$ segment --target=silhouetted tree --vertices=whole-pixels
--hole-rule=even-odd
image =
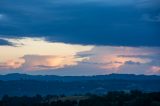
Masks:
[[[135,90],[127,93],[125,92],[109,92],[105,95],[91,95],[93,94],[86,95],[90,97],[85,99],[79,100],[74,100],[70,99],[66,100],[62,99],[64,96],[63,97],[59,96],[54,96],[50,95],[42,97],[41,95],[38,95],[31,97],[24,96],[20,97],[15,97],[17,96],[11,97],[7,95],[3,96],[1,100],[0,101],[0,106],[160,106],[160,92],[158,92],[146,93]],[[84,98],[86,96],[85,94]],[[67,98],[66,96],[65,98]],[[78,101],[80,102],[77,102]]]

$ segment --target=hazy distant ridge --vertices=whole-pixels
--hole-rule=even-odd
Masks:
[[[126,74],[114,74],[104,75],[88,76],[64,76],[48,75],[31,75],[23,74],[13,73],[15,74],[0,75],[0,80],[4,81],[17,80],[31,80],[46,81],[80,81],[84,80],[82,81],[87,80],[100,80],[113,79],[117,79],[132,80],[151,80],[156,79],[160,80],[160,76],[154,75],[142,75]]]
[[[52,75],[48,76],[39,76],[20,74],[9,74],[7,75],[0,75],[0,97],[1,97],[6,94],[8,95],[15,96],[20,96],[24,95],[31,96],[38,94],[43,95],[59,95],[63,94],[67,95],[82,94],[88,93],[103,94],[109,91],[120,91],[139,90],[149,92],[156,91],[160,91],[160,76],[153,76],[137,75],[117,74],[106,75],[94,76],[56,76]]]

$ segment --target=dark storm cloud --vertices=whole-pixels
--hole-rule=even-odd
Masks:
[[[0,12],[1,16],[6,16],[1,18],[0,19],[0,36],[3,37],[45,37],[49,41],[55,41],[68,43],[81,44],[88,45],[86,44],[102,45],[125,46],[160,46],[160,42],[159,41],[160,37],[160,33],[159,29],[160,25],[159,18],[159,13],[160,13],[158,4],[160,4],[157,0],[119,0],[121,1],[113,0],[53,0],[22,0],[24,1],[18,0],[11,1],[7,0],[0,0]],[[7,18],[4,22],[4,18]]]

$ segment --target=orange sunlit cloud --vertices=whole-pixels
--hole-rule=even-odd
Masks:
[[[63,56],[48,56],[32,55],[27,55],[29,56],[25,56],[23,57],[25,61],[24,65],[22,67],[23,69],[28,70],[38,70],[53,69],[64,68],[64,67],[77,65],[78,63],[79,62],[84,60],[88,58],[86,57],[77,57],[73,55]]]
[[[136,62],[142,63],[146,63],[150,61],[147,59],[134,58],[126,57],[119,57],[115,55],[111,56],[113,55],[108,55],[110,56],[104,56],[102,57],[102,61],[105,63],[109,63],[111,64],[107,64],[100,67],[104,69],[109,69],[118,70],[121,66],[125,65],[125,63],[129,61],[135,62],[138,63]]]
[[[11,60],[4,63],[1,63],[0,66],[1,68],[6,69],[22,69],[28,71],[40,70],[53,69],[63,68],[69,66],[74,66],[79,64],[77,63],[88,59],[88,57],[78,57],[74,55],[62,56],[52,56],[36,55],[28,55],[26,56],[25,56],[21,58],[15,60]]]
[[[78,68],[77,70],[81,71],[83,70],[79,68],[86,68],[86,73],[90,71],[93,71],[93,69],[99,73],[124,73],[122,72],[129,73],[141,73],[150,74],[154,73],[159,74],[159,58],[158,58],[160,53],[159,48],[136,47],[128,47],[106,46],[93,46],[77,45],[61,43],[56,43],[48,42],[42,39],[30,38],[23,38],[21,39],[5,39],[13,43],[18,45],[14,46],[0,46],[0,71],[5,73],[6,72],[14,71],[25,72],[30,72],[34,71],[35,72],[38,70],[42,71],[49,70],[56,70],[60,69],[64,70],[70,68]]]
[[[89,46],[75,45],[60,43],[54,43],[48,42],[43,39],[31,38],[23,38],[19,39],[4,39],[7,40],[17,45],[15,46],[0,46],[0,51],[1,49],[0,56],[0,70],[7,69],[14,69],[29,70],[33,70],[52,69],[63,68],[67,66],[73,66],[78,64],[78,62],[82,61],[87,58],[85,57],[79,57],[76,55],[80,52],[87,51],[91,50],[94,46]]]
[[[96,49],[91,51],[95,53],[95,55],[90,58],[90,62],[95,62],[100,63],[97,67],[101,68],[99,69],[112,70],[114,72],[119,71],[120,68],[126,64],[126,62],[130,61],[136,63],[140,63],[144,64],[150,62],[151,60],[147,58],[140,58],[135,56],[142,55],[149,55],[155,53],[150,51],[148,52],[149,51],[143,52],[145,51],[141,48],[127,47],[111,47],[107,46],[105,47],[94,48]],[[125,56],[120,56],[123,55]],[[133,57],[131,56],[134,55]]]
[[[1,49],[0,56],[0,63],[2,62],[6,62],[8,60],[14,60],[18,58],[22,57],[26,55],[55,55],[59,56],[70,55],[75,55],[80,52],[87,51],[91,50],[94,46],[90,46],[74,45],[62,43],[54,43],[48,42],[43,39],[33,38],[23,38],[21,39],[4,39],[15,44],[17,45],[15,46],[0,46],[0,51]]]
[[[151,73],[160,73],[160,66],[152,66],[151,69]]]
[[[3,63],[0,63],[0,68],[5,69],[16,69],[22,66],[23,63],[24,65],[25,61],[25,60],[20,58],[19,59],[11,60],[9,60]]]

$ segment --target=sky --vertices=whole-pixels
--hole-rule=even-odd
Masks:
[[[93,75],[100,75],[116,73],[121,74],[135,74],[156,75],[160,75],[160,23],[160,0],[44,0],[11,0],[1,0],[0,3],[0,74],[18,73],[22,73],[36,75],[55,75],[70,76]]]

